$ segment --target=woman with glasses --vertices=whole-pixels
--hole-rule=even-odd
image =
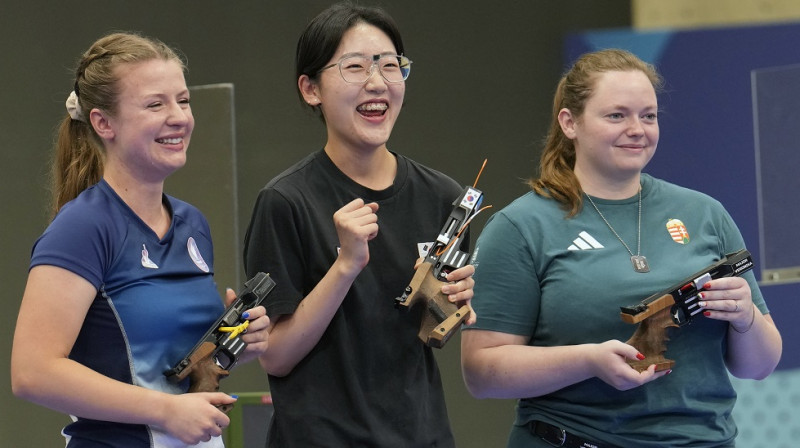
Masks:
[[[402,107],[406,81],[411,66],[395,23],[383,10],[344,3],[334,5],[312,20],[299,40],[296,57],[297,83],[301,100],[319,113],[328,131],[325,145],[269,182],[259,194],[245,239],[244,259],[247,273],[269,272],[278,284],[265,305],[273,321],[269,353],[259,360],[268,374],[275,407],[267,446],[283,448],[319,446],[453,447],[454,441],[450,430],[439,372],[432,351],[419,340],[420,310],[405,313],[395,308],[395,299],[407,287],[422,245],[435,239],[463,188],[449,177],[387,149],[387,142]],[[472,296],[471,265],[451,272],[442,290],[453,301],[468,302]]]

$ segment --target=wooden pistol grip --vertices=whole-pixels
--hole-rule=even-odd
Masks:
[[[176,377],[181,380],[188,376],[190,379],[189,393],[200,392],[215,392],[219,391],[219,381],[229,375],[229,371],[223,369],[217,365],[211,355],[217,347],[212,342],[205,342],[189,357],[190,365]],[[233,409],[233,404],[224,404],[216,406],[222,411],[226,413]]]
[[[664,353],[666,350],[666,342],[669,340],[667,336],[667,327],[677,327],[678,325],[674,323],[670,314],[670,307],[668,306],[661,309],[640,322],[634,334],[627,342],[646,357],[642,360],[627,360],[628,364],[639,372],[646,370],[652,364],[656,365],[656,371],[671,369],[675,362],[664,357]]]
[[[426,313],[423,318],[419,336],[427,345],[436,348],[442,348],[470,314],[470,310],[469,306],[465,305],[459,308],[451,302],[447,301],[449,309],[453,310],[444,321],[438,323],[431,313]]]
[[[212,358],[208,357],[202,360],[194,366],[190,375],[190,387],[188,392],[215,392],[219,391],[219,380],[228,376],[230,372],[218,366]]]
[[[621,319],[625,322],[631,324],[638,323],[653,315],[658,312],[675,304],[674,297],[670,294],[665,294],[647,305],[647,310],[643,312],[633,315],[625,313],[621,313]]]
[[[449,301],[441,291],[443,283],[433,275],[433,264],[424,262],[417,267],[409,286],[410,292],[404,302],[398,302],[397,305],[410,308],[419,303],[423,303],[425,307],[418,336],[425,344],[435,348],[441,348],[450,338],[469,315],[469,306],[464,306],[460,308],[455,304]]]
[[[423,293],[423,285],[428,277],[433,277],[432,271],[433,265],[428,262],[424,262],[418,266],[409,285],[411,292],[404,302],[398,302],[397,305],[406,307],[410,310],[420,299],[425,300],[426,294]]]
[[[449,301],[446,295],[441,292],[443,282],[435,278],[431,271],[432,265],[426,263],[419,267],[414,279],[419,275],[424,275],[417,288],[413,290],[408,302],[413,302],[419,299],[424,300],[425,308],[418,336],[425,343],[434,348],[442,348],[470,314],[470,308],[466,305],[459,308],[456,304]],[[421,268],[425,269],[420,273]]]
[[[203,342],[197,350],[190,354],[187,360],[186,359],[187,364],[185,368],[175,375],[177,381],[181,381],[191,374],[195,368],[203,359],[208,358],[212,355],[216,348],[215,344],[208,342]]]

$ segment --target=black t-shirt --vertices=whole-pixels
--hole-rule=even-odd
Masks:
[[[248,277],[260,271],[268,272],[277,283],[266,304],[269,316],[291,314],[326,273],[336,258],[339,245],[332,214],[355,198],[378,203],[378,236],[369,243],[370,262],[358,276],[320,341],[304,359],[285,377],[269,376],[270,389],[274,400],[274,414],[269,433],[269,447],[453,447],[454,443],[449,424],[439,371],[432,352],[417,336],[420,324],[421,306],[407,312],[394,307],[394,298],[400,295],[411,280],[420,245],[435,240],[463,187],[445,175],[397,154],[397,173],[393,186],[381,191],[370,190],[351,180],[334,165],[323,150],[313,153],[268,183],[259,194],[245,239],[244,258]]]

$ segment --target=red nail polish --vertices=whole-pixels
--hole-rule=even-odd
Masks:
[[[644,360],[645,358],[646,357],[642,354],[641,353],[637,353],[636,358],[639,360]]]
[[[698,295],[701,300],[705,298],[705,296],[701,291]]]
[[[711,289],[711,287],[710,283],[707,283],[703,285],[703,289]]]
[[[709,317],[711,314],[711,312],[709,311],[704,311],[703,314],[704,316]]]

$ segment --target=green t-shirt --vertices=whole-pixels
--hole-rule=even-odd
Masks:
[[[669,287],[745,246],[740,232],[721,204],[708,196],[642,174],[641,255],[647,257],[651,272],[635,273],[627,250],[587,200],[577,216],[565,220],[565,212],[556,201],[529,192],[492,216],[478,239],[472,258],[476,267],[473,306],[478,316],[477,324],[469,327],[531,337],[528,345],[559,346],[629,339],[637,328],[620,320],[620,307],[636,304],[653,294]],[[520,399],[515,423],[520,426],[534,419],[552,423],[590,439],[626,447],[719,446],[733,441],[737,432],[731,413],[736,398],[723,359],[726,348],[727,322],[698,316],[682,327],[670,329],[665,357],[677,361],[670,375],[629,391],[620,391],[594,377],[541,397]],[[603,215],[631,250],[636,254],[639,196],[623,200],[593,199]],[[752,271],[743,275],[751,285],[753,300],[763,314],[768,312]]]

